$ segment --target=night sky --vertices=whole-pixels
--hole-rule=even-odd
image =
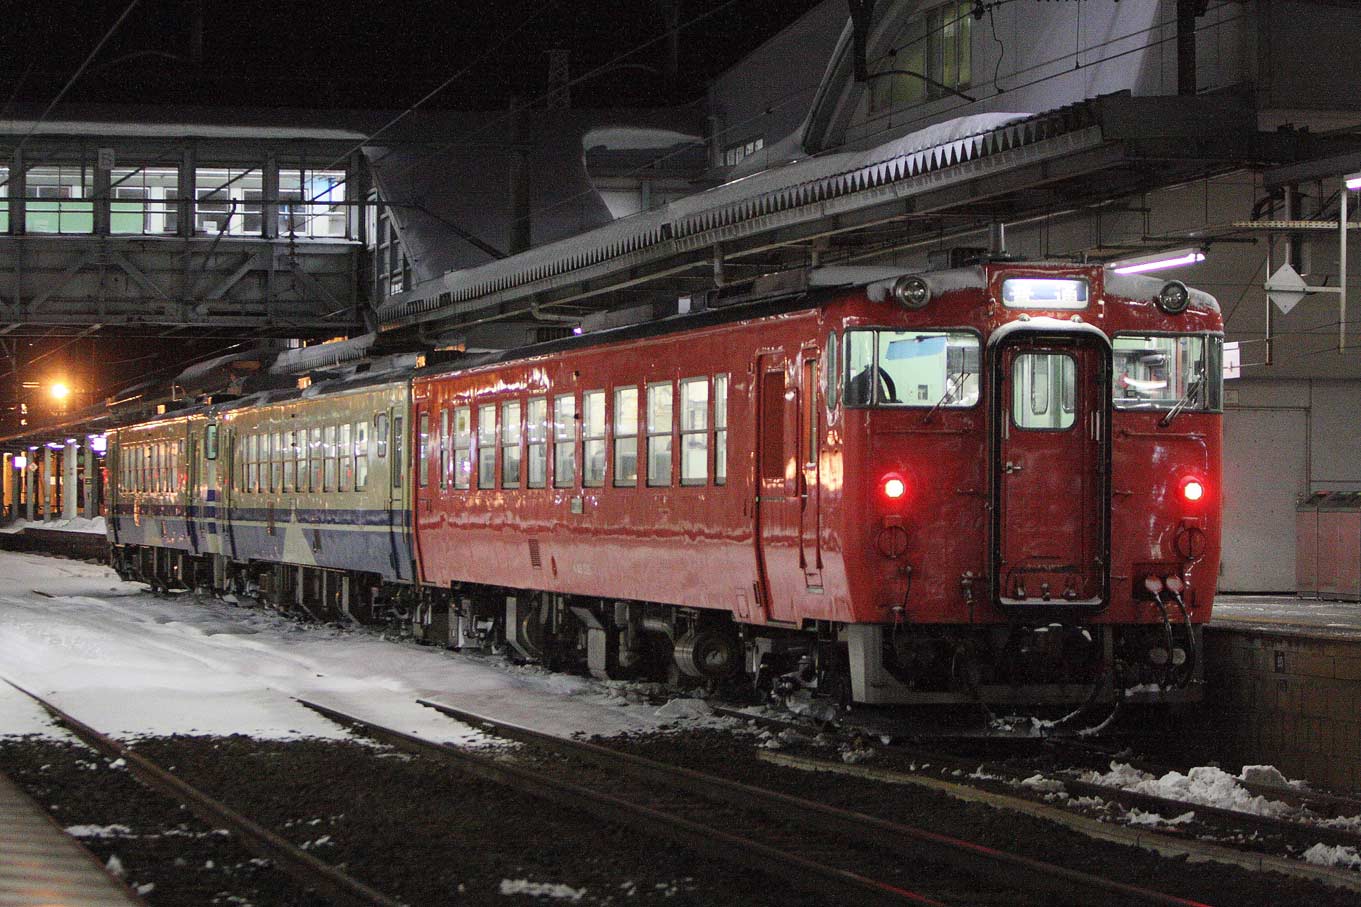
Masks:
[[[816,4],[816,0],[676,0],[681,27],[675,80],[665,78],[666,0],[495,0],[491,2],[362,2],[351,0],[141,0],[50,115],[57,120],[70,105],[107,103],[208,106],[405,109],[454,74],[469,70],[424,105],[431,109],[474,110],[502,109],[516,101],[529,105],[545,93],[551,49],[567,49],[573,79],[609,67],[571,87],[574,107],[653,106],[689,103],[702,98],[708,82]],[[43,0],[10,5],[0,34],[0,116],[38,113],[48,106],[127,7],[127,1]],[[50,340],[10,340],[0,356],[0,431],[12,427],[16,401],[34,397],[19,386],[23,377],[48,382],[60,375],[87,392],[83,402],[94,402],[158,369],[172,376],[179,366],[235,346],[232,340],[178,340],[169,352],[164,341],[73,339],[68,333]]]
[[[68,95],[66,101],[312,107],[403,108],[470,63],[473,69],[429,104],[450,109],[492,109],[544,92],[550,48],[568,49],[572,76],[580,76],[665,33],[664,0],[495,0],[491,2],[360,2],[356,0],[142,0]],[[628,56],[627,63],[655,66],[657,76],[631,66],[603,73],[574,87],[574,107],[683,102],[701,96],[706,82],[815,4],[815,0],[676,0],[682,25],[677,83],[669,92],[660,72],[665,40]],[[126,7],[126,2],[77,3],[67,0],[13,4],[0,35],[0,73],[6,100],[41,106],[47,104]],[[195,17],[202,10],[201,54],[195,54]]]

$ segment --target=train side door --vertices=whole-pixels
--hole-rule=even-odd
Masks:
[[[820,439],[822,435],[818,389],[819,352],[815,347],[802,350],[801,361],[801,378],[799,388],[798,492],[800,500],[800,522],[799,527],[800,547],[799,558],[807,589],[820,590],[822,586],[822,557],[820,527],[821,484],[820,477]]]
[[[120,437],[110,431],[108,438],[106,465],[108,472],[108,479],[106,483],[107,525],[112,528],[112,537],[115,544],[120,543],[121,525],[119,506],[126,493],[123,487],[123,462],[124,454]],[[22,472],[15,477],[14,491],[17,498]]]
[[[412,523],[412,514],[408,512],[408,501],[414,502],[414,495],[409,495],[404,487],[409,478],[414,478],[414,470],[407,475],[407,449],[404,443],[406,436],[406,406],[399,405],[390,407],[388,414],[389,468],[389,504],[388,508],[391,561],[396,578],[415,578],[404,574],[410,561],[404,553],[410,550],[407,544],[407,534]],[[414,460],[414,449],[411,453]]]
[[[1005,343],[995,355],[994,410],[998,442],[993,467],[996,498],[994,531],[995,583],[999,604],[1009,608],[1075,606],[1097,609],[1106,604],[1108,549],[1108,426],[1109,420],[1108,353],[1096,338],[1020,337]]]
[[[789,384],[786,357],[780,350],[758,353],[756,364],[755,534],[758,571],[758,597],[768,620],[793,620],[794,596],[804,591],[805,583],[801,575],[799,541],[801,501],[797,488],[801,484],[796,462],[797,386]]]
[[[204,546],[200,538],[200,531],[203,525],[200,521],[202,493],[201,438],[191,426],[188,432],[185,467],[187,472],[184,494],[184,509],[187,535],[191,550],[196,554],[203,553]]]

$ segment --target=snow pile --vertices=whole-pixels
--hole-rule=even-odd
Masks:
[[[1165,818],[1158,813],[1146,812],[1136,808],[1132,808],[1125,814],[1125,821],[1131,825],[1149,827],[1162,827],[1182,825],[1193,821],[1195,814],[1192,810],[1172,818]]]
[[[587,888],[574,889],[565,884],[532,882],[525,879],[503,879],[500,884],[500,895],[523,895],[565,900],[575,902],[580,900],[586,894]]]
[[[1287,779],[1279,769],[1270,765],[1245,765],[1238,777],[1246,783],[1287,788],[1298,790],[1304,790],[1308,788],[1308,784],[1303,781]]]
[[[1361,870],[1361,857],[1356,848],[1342,845],[1332,846],[1321,843],[1317,843],[1304,852],[1303,857],[1306,862],[1316,865]]]
[[[31,521],[24,519],[17,520],[0,527],[0,533],[17,533],[27,529],[37,529],[57,531],[106,535],[106,526],[105,519],[103,516],[90,519],[79,517],[68,520],[53,520],[49,521],[37,520]]]
[[[1037,773],[1019,782],[1020,786],[1038,791],[1049,792],[1060,792],[1064,790],[1064,786],[1063,782],[1055,779],[1046,777],[1043,774]]]
[[[87,825],[73,825],[65,828],[66,834],[79,838],[94,838],[125,837],[132,834],[132,828],[118,823],[105,826]]]
[[[1295,811],[1286,803],[1252,795],[1238,783],[1241,779],[1216,767],[1206,766],[1193,767],[1187,774],[1172,771],[1159,778],[1123,763],[1112,762],[1109,773],[1086,772],[1080,778],[1085,782],[1123,789],[1139,793],[1274,818],[1290,818]]]
[[[703,718],[712,715],[712,708],[701,699],[689,698],[677,698],[669,701],[654,712],[658,718],[669,719],[688,719]]]

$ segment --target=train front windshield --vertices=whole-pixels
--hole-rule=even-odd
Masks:
[[[845,403],[850,406],[923,407],[970,407],[978,401],[980,348],[978,335],[965,331],[852,330],[846,333]]]
[[[1172,409],[1180,404],[1184,410],[1220,411],[1222,398],[1222,338],[1209,335],[1184,335],[1120,334],[1113,339],[1113,404],[1118,409]]]

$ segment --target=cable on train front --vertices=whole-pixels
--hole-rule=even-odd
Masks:
[[[1222,393],[1222,319],[1215,299],[1175,281],[1073,263],[993,262],[881,280],[828,306],[829,317],[841,327],[840,404],[828,439],[842,484],[826,516],[838,534],[852,619],[839,629],[852,702],[872,704],[955,704],[1080,706],[1117,700],[1171,702],[1200,699],[1204,669],[1202,628],[1209,619],[1218,572]]]

